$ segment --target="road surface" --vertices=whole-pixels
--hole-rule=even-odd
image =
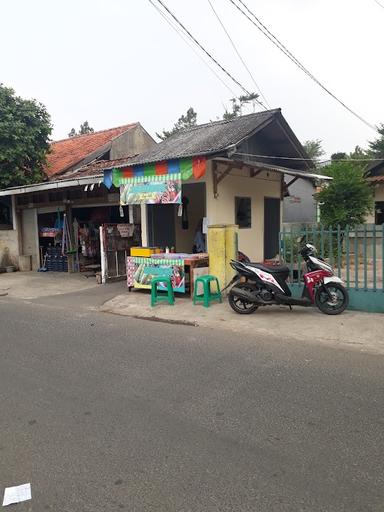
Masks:
[[[2,298],[0,302],[0,495],[2,499],[4,487],[32,482],[32,501],[13,506],[15,511],[99,512],[124,510],[165,512],[246,511],[258,512],[297,511],[384,511],[384,476],[383,357],[278,339],[272,336],[240,338],[230,333],[137,320],[87,310],[93,291],[72,301],[62,297],[50,300],[25,302]]]

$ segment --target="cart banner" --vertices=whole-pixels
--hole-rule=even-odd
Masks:
[[[181,204],[181,181],[179,180],[159,181],[155,180],[141,183],[121,185],[120,188],[120,205],[122,206],[134,204]]]
[[[165,181],[176,180],[180,180],[184,181],[193,178],[197,180],[201,178],[205,175],[207,162],[205,156],[197,156],[190,158],[178,159],[174,159],[158,162],[134,165],[116,168],[104,169],[104,185],[109,189],[113,186],[117,187],[129,184],[140,183],[147,181],[154,181],[154,179]]]
[[[151,278],[160,276],[164,277],[168,277],[171,279],[172,287],[175,292],[185,293],[185,277],[184,262],[182,259],[168,260],[154,260],[150,258],[128,257],[127,260],[127,281],[128,287],[147,289],[151,289]],[[166,291],[166,286],[162,283],[158,283],[158,290]]]

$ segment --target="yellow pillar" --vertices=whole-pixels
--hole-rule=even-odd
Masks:
[[[237,259],[237,225],[213,225],[208,227],[208,245],[209,259],[210,273],[219,279],[219,283],[221,288],[225,287],[229,283],[235,273],[230,265],[231,259]]]

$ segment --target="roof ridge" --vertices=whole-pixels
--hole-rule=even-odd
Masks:
[[[130,123],[123,125],[119,126],[101,130],[96,131],[85,134],[78,134],[71,137],[66,137],[66,138],[53,141],[51,141],[51,144],[54,144],[62,142],[69,140],[74,140],[83,137],[91,136],[106,132],[123,128],[130,128],[139,124],[139,122],[132,122],[134,123]]]
[[[272,109],[256,112],[235,117],[231,119],[220,119],[216,121],[212,121],[188,127],[177,132],[174,134],[176,135],[179,133],[191,131],[207,126],[230,123],[240,119],[253,116],[257,116],[261,114],[273,114],[279,112],[281,112],[281,108]]]

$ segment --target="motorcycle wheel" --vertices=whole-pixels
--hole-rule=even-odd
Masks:
[[[254,312],[258,309],[258,305],[252,302],[248,302],[238,297],[234,294],[230,292],[228,296],[228,301],[230,306],[236,313],[241,314],[250,314]],[[236,287],[242,288],[247,291],[254,291],[252,287],[246,284],[239,283]]]
[[[349,301],[348,293],[344,286],[343,286],[338,283],[332,283],[334,282],[324,285],[316,291],[315,300],[316,305],[322,313],[330,315],[337,315],[343,312],[347,308]],[[324,290],[324,286],[333,298],[331,299],[329,298],[328,293]]]

